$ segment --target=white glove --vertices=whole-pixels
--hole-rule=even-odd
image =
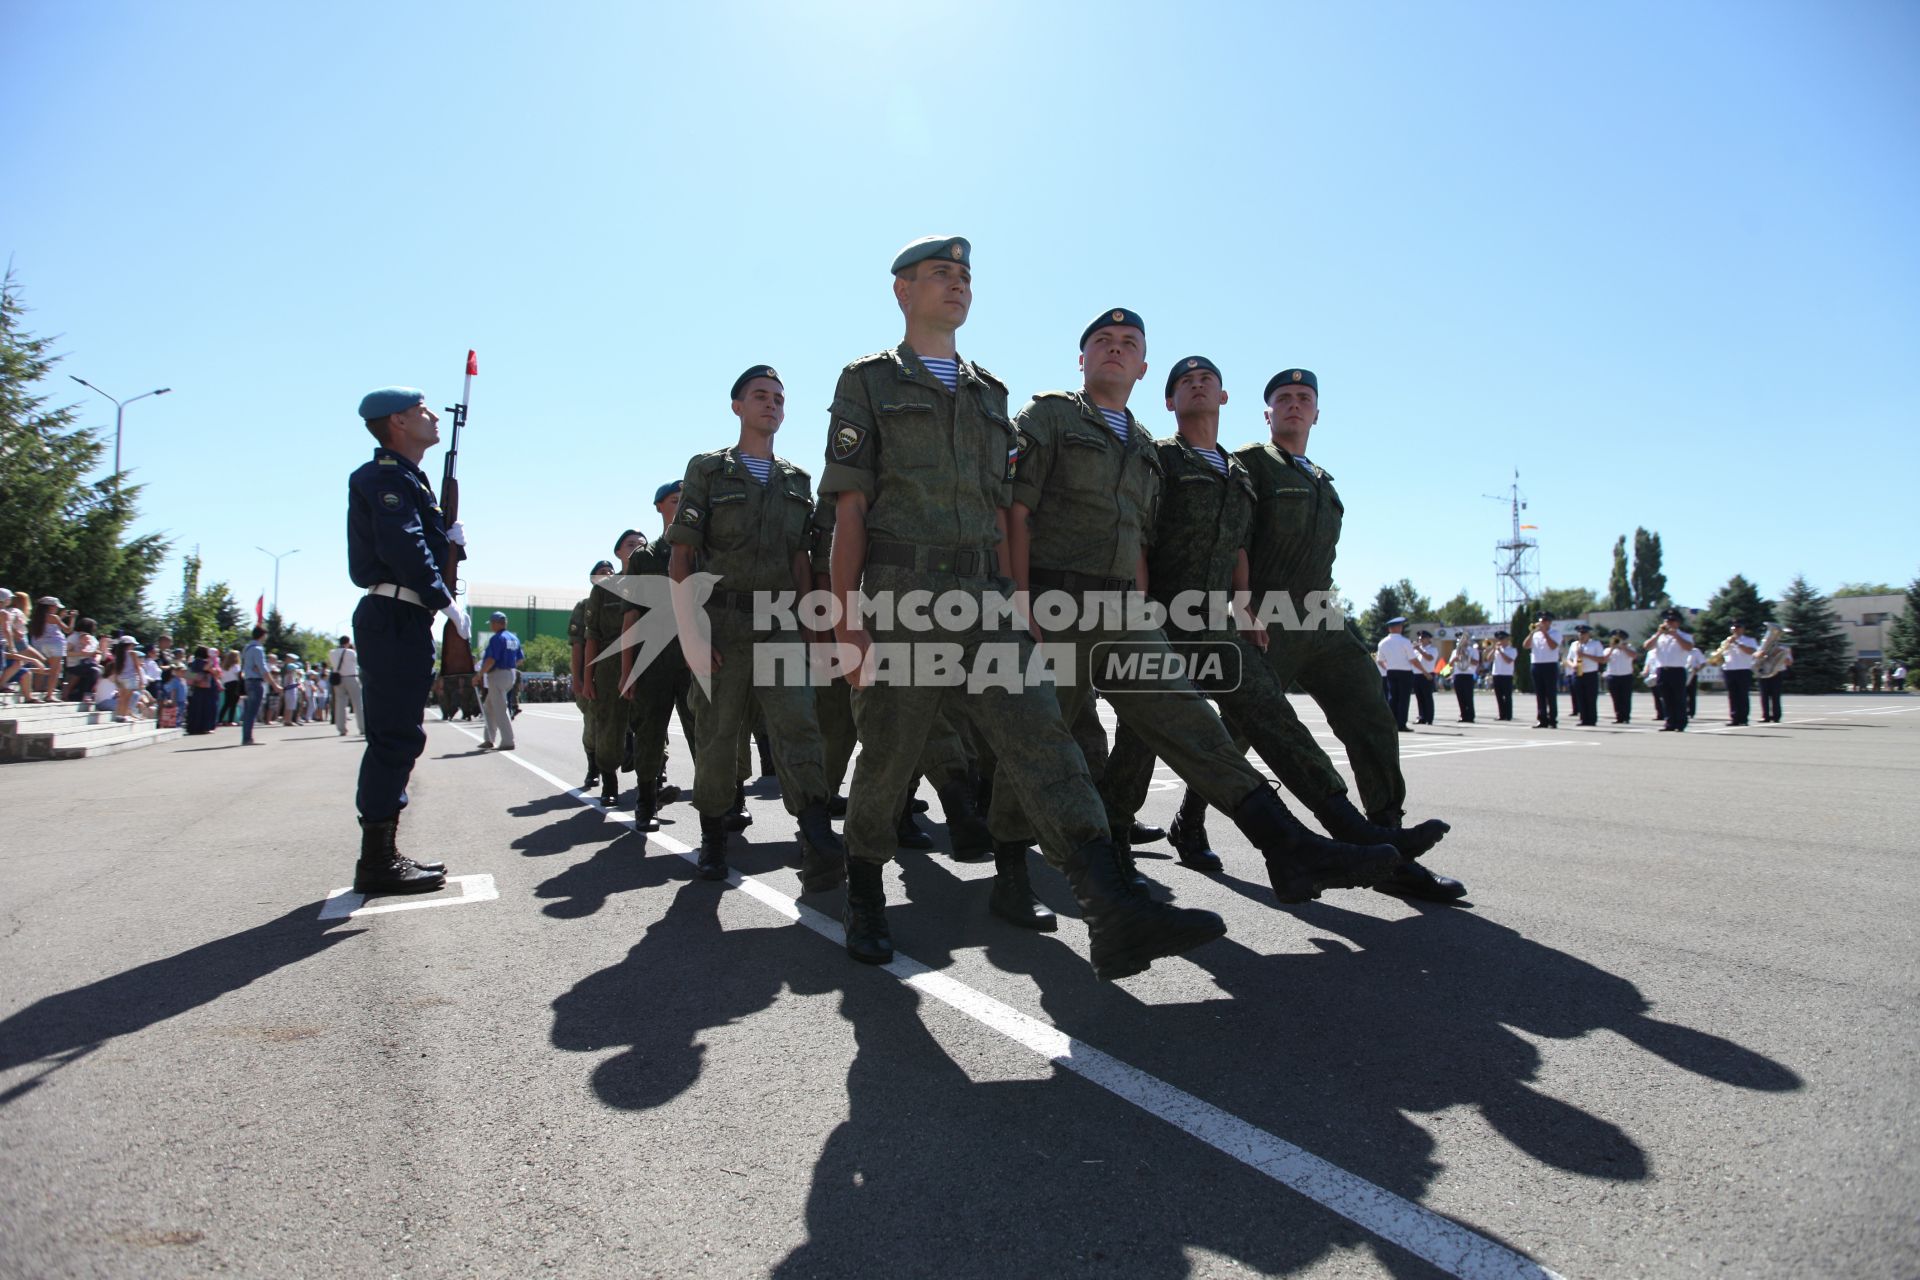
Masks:
[[[440,612],[451,622],[462,639],[470,641],[471,635],[471,625],[470,618],[465,608],[456,601],[443,608]]]
[[[446,535],[448,540],[451,544],[466,548],[466,538],[462,522],[456,520],[447,528]]]

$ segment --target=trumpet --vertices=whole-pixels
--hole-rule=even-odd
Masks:
[[[1717,667],[1723,665],[1724,661],[1734,642],[1734,637],[1730,634],[1721,644],[1707,659],[1707,665]]]

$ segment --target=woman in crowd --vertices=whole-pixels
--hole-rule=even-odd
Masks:
[[[220,725],[233,725],[238,723],[240,708],[244,695],[244,679],[241,673],[240,656],[238,650],[228,649],[219,665],[223,681],[222,700],[217,719]]]
[[[76,703],[93,697],[99,674],[102,647],[96,633],[96,622],[90,618],[80,618],[68,638],[65,666],[66,678],[65,697]]]
[[[63,615],[61,602],[54,596],[43,596],[35,603],[28,628],[28,644],[46,664],[37,681],[40,691],[39,702],[55,701],[63,671],[67,644],[67,629],[65,622],[72,618],[70,612]]]
[[[20,678],[23,695],[30,696],[34,674],[44,669],[45,663],[28,647],[26,606],[28,601],[24,593],[12,593],[0,587],[0,690],[7,688],[16,676]]]
[[[114,719],[117,723],[130,721],[133,717],[144,682],[142,655],[132,637],[123,635],[113,647],[109,678],[116,695]]]
[[[189,664],[187,681],[189,688],[185,722],[186,732],[191,735],[212,733],[218,718],[218,705],[222,682],[217,650],[208,646],[198,646]]]

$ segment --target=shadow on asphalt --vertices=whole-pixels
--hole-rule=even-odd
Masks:
[[[976,1081],[931,1036],[915,989],[856,964],[800,926],[721,929],[718,886],[690,879],[684,860],[657,855],[593,870],[597,894],[682,880],[666,912],[619,963],[586,977],[554,1002],[553,1044],[564,1051],[613,1054],[593,1068],[589,1084],[607,1107],[638,1111],[670,1103],[698,1081],[708,1053],[702,1033],[763,1012],[783,994],[839,993],[858,1048],[846,1080],[848,1118],[829,1137],[815,1165],[806,1216],[809,1238],[774,1269],[779,1276],[837,1276],[907,1269],[918,1275],[1057,1274],[1101,1266],[1125,1275],[1186,1277],[1195,1246],[1267,1273],[1294,1271],[1369,1241],[1391,1274],[1418,1277],[1442,1273],[1076,1077],[1057,1070],[1038,1079]],[[1627,1184],[1650,1176],[1649,1155],[1626,1128],[1632,1114],[1596,1115],[1534,1086],[1542,1055],[1523,1035],[1567,1040],[1607,1032],[1678,1069],[1742,1090],[1784,1092],[1802,1086],[1792,1069],[1730,1041],[1655,1018],[1634,984],[1475,914],[1435,906],[1389,921],[1320,902],[1295,909],[1316,934],[1313,954],[1260,955],[1225,938],[1188,954],[1230,998],[1145,1006],[1120,985],[1097,982],[1083,959],[1054,938],[999,926],[985,911],[989,879],[957,879],[937,856],[900,855],[905,888],[888,912],[900,950],[939,971],[960,947],[979,948],[998,969],[1031,977],[1055,1026],[1416,1203],[1444,1166],[1434,1138],[1412,1115],[1470,1108],[1527,1159],[1586,1177]],[[1036,889],[1071,912],[1063,881],[1035,863]],[[811,1093],[831,1087],[797,1063],[787,1087]],[[809,901],[831,913],[837,894]]]
[[[304,961],[363,931],[346,919],[318,920],[319,902],[310,902],[266,923],[35,1002],[0,1022],[0,1072],[48,1060],[46,1069],[0,1094],[0,1106],[11,1102],[43,1083],[52,1072],[80,1059],[112,1038],[130,1034],[208,1003],[290,965]]]

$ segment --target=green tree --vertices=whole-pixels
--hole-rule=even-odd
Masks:
[[[1904,609],[1890,623],[1886,653],[1889,660],[1905,664],[1911,671],[1920,665],[1920,577],[1916,577],[1906,588]]]
[[[1757,639],[1764,634],[1764,624],[1775,619],[1774,605],[1760,596],[1757,586],[1738,573],[1710,598],[1706,606],[1694,619],[1692,628],[1695,644],[1709,654],[1726,639],[1733,621],[1744,620],[1750,635]]]
[[[1637,527],[1634,536],[1633,564],[1630,576],[1632,607],[1636,609],[1655,608],[1666,599],[1666,578],[1662,570],[1662,549],[1659,535]]]
[[[524,643],[523,668],[535,672],[566,672],[570,669],[571,651],[569,640],[565,636],[553,635],[542,635]]]
[[[1437,607],[1436,614],[1437,620],[1450,626],[1484,625],[1490,621],[1487,611],[1468,596],[1464,587],[1456,596]]]
[[[1793,663],[1788,673],[1788,689],[1801,693],[1823,693],[1843,690],[1851,669],[1850,648],[1844,627],[1827,597],[1817,592],[1802,575],[1794,577],[1781,601],[1780,620],[1790,631],[1789,640],[1793,650]]]
[[[1847,582],[1842,584],[1831,593],[1833,598],[1840,598],[1900,594],[1900,589],[1890,584],[1863,582]]]
[[[1430,599],[1419,593],[1406,578],[1381,587],[1373,603],[1360,619],[1360,629],[1369,642],[1374,642],[1386,634],[1386,621],[1396,616],[1405,616],[1409,621],[1430,620],[1433,616],[1433,606]]]
[[[1634,606],[1628,564],[1626,535],[1621,535],[1617,540],[1613,550],[1612,567],[1609,582],[1608,602],[1607,607],[1611,610],[1627,610]]]
[[[1573,588],[1545,588],[1534,606],[1536,610],[1543,608],[1552,612],[1557,620],[1580,617],[1599,608],[1598,597],[1591,589],[1577,587]],[[1534,615],[1530,614],[1528,620],[1529,626]]]
[[[34,336],[21,327],[25,309],[10,271],[0,282],[0,581],[34,596],[52,593],[85,615],[123,627],[146,619],[142,598],[168,547],[158,534],[128,537],[141,486],[115,483],[111,476],[90,483],[85,477],[97,467],[105,450],[91,428],[77,427],[72,406],[52,407],[38,386],[59,362],[49,339]]]
[[[239,610],[225,582],[214,583],[203,590],[199,584],[202,562],[197,550],[183,560],[182,593],[167,616],[166,624],[179,646],[190,648],[201,644],[227,646],[232,642],[238,630]]]
[[[1539,607],[1530,603],[1524,603],[1517,608],[1509,625],[1511,642],[1518,652],[1515,662],[1515,694],[1532,696],[1531,659],[1524,642],[1531,631]]]

